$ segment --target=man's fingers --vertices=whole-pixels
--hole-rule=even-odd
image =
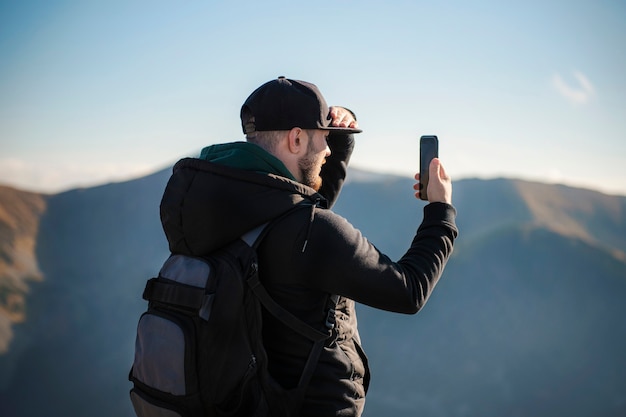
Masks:
[[[334,120],[336,126],[346,127],[350,126],[349,125],[352,121],[350,116],[349,113],[339,113],[337,117]]]
[[[331,107],[330,110],[329,115],[331,119],[331,125],[335,126],[339,126],[342,120],[341,109],[340,107]]]
[[[358,125],[352,114],[347,110],[341,107],[331,107],[330,110],[331,125],[338,127],[348,127],[357,128]]]

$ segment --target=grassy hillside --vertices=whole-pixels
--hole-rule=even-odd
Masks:
[[[27,317],[27,297],[31,283],[41,281],[42,275],[35,254],[35,247],[39,226],[39,220],[46,207],[46,197],[39,194],[24,192],[8,187],[0,186],[0,355],[8,353],[13,337],[13,325],[24,321]]]
[[[45,403],[53,402],[51,415],[94,416],[123,416],[131,413],[128,397],[127,376],[133,353],[135,326],[144,303],[141,296],[145,280],[153,274],[166,257],[167,247],[159,220],[159,201],[168,173],[162,172],[139,180],[71,191],[51,196],[48,201],[48,208],[41,218],[36,255],[45,279],[33,288],[29,303],[37,318],[20,326],[24,333],[37,336],[18,360],[11,382],[4,392],[0,392],[0,416],[27,416],[41,414],[41,402],[30,400],[38,397]],[[0,369],[6,364],[0,356]]]
[[[561,235],[580,239],[613,252],[614,255],[622,259],[626,259],[626,199],[585,190],[559,185],[551,185],[520,181],[514,181],[514,185],[524,204],[532,214],[533,224],[553,231]]]

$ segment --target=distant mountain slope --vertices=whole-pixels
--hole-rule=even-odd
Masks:
[[[24,321],[27,315],[26,306],[26,299],[31,283],[41,281],[42,275],[35,254],[35,246],[39,225],[39,220],[46,207],[46,197],[39,194],[19,191],[10,187],[0,186],[0,355],[7,353],[13,337],[12,325]]]
[[[454,198],[461,235],[452,258],[431,300],[417,316],[396,315],[359,306],[360,329],[374,371],[365,416],[607,416],[626,415],[626,308],[625,217],[626,198],[567,187],[504,179],[492,180],[462,180],[454,183]],[[30,220],[29,236],[37,236],[30,271],[34,272],[26,302],[27,320],[13,325],[14,339],[7,354],[0,353],[0,417],[56,416],[132,416],[126,379],[133,353],[135,325],[145,305],[140,296],[146,279],[156,272],[167,254],[167,245],[159,223],[158,204],[170,170],[136,180],[47,196],[18,192],[18,197],[0,192],[0,211],[15,205],[9,201],[31,201]],[[411,179],[352,171],[335,209],[393,259],[401,256],[418,226],[424,204],[414,199]],[[3,246],[2,261],[16,265],[20,253],[9,244]],[[0,242],[12,242],[4,227],[0,213]],[[0,288],[10,280],[0,274]]]
[[[37,337],[20,358],[10,384],[0,396],[0,416],[27,416],[41,414],[41,402],[32,401],[32,397],[54,403],[52,415],[96,416],[129,415],[127,378],[128,366],[132,360],[133,334],[140,311],[144,306],[141,295],[145,282],[165,258],[167,247],[159,220],[159,200],[169,174],[168,170],[138,180],[70,191],[52,196],[48,199],[48,209],[41,218],[37,252],[37,257],[45,278],[32,292],[28,302],[37,318],[17,328],[23,332]],[[0,369],[7,365],[0,356]]]
[[[556,232],[565,236],[575,237],[609,250],[615,250],[614,254],[622,259],[626,259],[625,247],[626,249],[626,199],[602,194],[588,190],[578,189],[561,185],[551,185],[520,181],[514,181],[515,187],[519,193],[522,200],[532,214],[534,220],[537,225]]]
[[[626,291],[626,264],[609,253],[581,240],[566,238],[549,230],[512,227],[468,245],[458,251],[428,304],[418,317],[400,318],[369,309],[360,309],[360,323],[375,323],[375,329],[365,325],[362,336],[378,375],[372,384],[373,396],[367,415],[413,415],[446,416],[561,416],[617,416],[626,412],[626,355],[626,305],[622,302]]]

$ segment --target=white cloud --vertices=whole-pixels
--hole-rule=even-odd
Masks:
[[[573,85],[565,81],[560,74],[555,73],[552,78],[552,86],[565,98],[575,104],[585,104],[595,93],[595,89],[587,77],[582,73],[578,71],[573,71],[573,76],[577,82]]]
[[[549,169],[547,174],[546,177],[547,182],[554,183],[560,183],[564,181],[564,176],[562,172],[558,168],[552,167],[554,168]]]

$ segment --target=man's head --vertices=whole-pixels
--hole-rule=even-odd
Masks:
[[[279,76],[277,79],[267,82],[255,90],[244,103],[240,112],[243,132],[249,137],[256,132],[265,131],[279,131],[290,130],[295,127],[303,129],[317,129],[347,133],[361,133],[360,129],[331,126],[331,120],[327,103],[318,88],[313,84],[304,81],[292,80]]]
[[[333,126],[328,105],[316,86],[307,82],[287,79],[283,76],[262,85],[251,94],[241,108],[241,117],[242,127],[248,141],[259,145],[281,160],[298,181],[317,190],[321,187],[320,171],[326,157],[330,156],[330,150],[326,142],[328,135],[332,132],[347,133],[360,133],[361,129]]]

